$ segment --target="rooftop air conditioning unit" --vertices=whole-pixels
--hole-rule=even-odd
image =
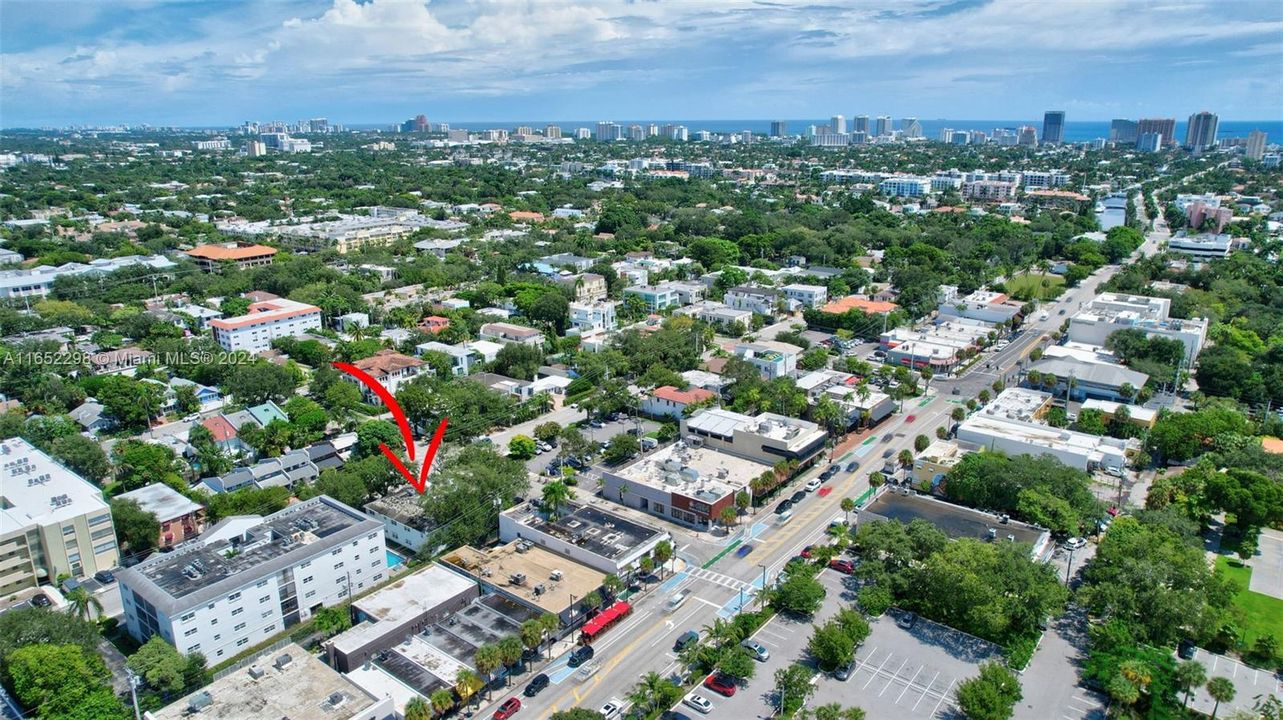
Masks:
[[[250,677],[257,680],[261,678],[265,675],[265,671],[260,667],[256,665],[251,665],[249,668],[248,673]]]
[[[558,569],[554,569],[550,574],[550,580],[555,581],[561,581],[564,576],[563,571]]]
[[[286,653],[281,655],[276,658],[273,664],[278,670],[282,670],[292,662],[292,658],[290,654]]]

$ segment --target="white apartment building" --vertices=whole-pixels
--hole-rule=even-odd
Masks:
[[[753,343],[740,343],[735,348],[735,354],[757,368],[764,378],[768,380],[795,375],[797,368],[797,360],[802,351],[800,347],[786,343],[773,341],[762,341]]]
[[[484,324],[480,327],[479,334],[480,339],[506,344],[519,344],[537,347],[543,345],[544,337],[542,332],[533,328],[506,323],[497,322]]]
[[[1169,251],[1183,254],[1201,261],[1220,259],[1227,257],[1234,245],[1232,238],[1229,233],[1214,234],[1210,233],[1190,234],[1183,230],[1178,232],[1169,239],[1168,244]]]
[[[219,345],[229,351],[242,350],[253,353],[269,349],[273,339],[300,336],[311,330],[322,329],[321,309],[316,306],[280,298],[250,304],[247,315],[231,318],[218,318],[208,322]]]
[[[974,200],[988,202],[1005,202],[1014,199],[1016,195],[1016,183],[994,180],[978,180],[963,183],[961,193],[964,198]]]
[[[770,288],[750,286],[737,286],[727,290],[723,298],[723,302],[732,308],[739,310],[747,310],[757,314],[773,318],[779,312],[781,301],[789,302],[786,297],[781,297],[780,291]],[[784,310],[791,310],[795,308],[785,306]]]
[[[110,259],[102,258],[93,260],[88,263],[69,262],[57,267],[42,265],[31,268],[0,271],[0,298],[44,297],[49,294],[56,279],[63,276],[94,275],[109,274],[126,267],[144,266],[161,271],[169,271],[176,267],[175,263],[162,255],[146,256],[137,255]]]
[[[619,303],[615,301],[596,301],[594,302],[571,302],[569,308],[571,325],[581,332],[596,330],[612,331],[618,328],[616,313]]]
[[[910,177],[892,177],[881,181],[878,188],[882,194],[892,197],[923,197],[931,193],[931,182],[930,178]]]
[[[782,287],[785,296],[796,301],[809,308],[815,308],[828,303],[828,290],[824,286],[801,284],[790,284]]]
[[[1067,172],[1057,169],[1046,171],[1024,171],[1022,177],[1025,189],[1047,189],[1065,186],[1070,183],[1071,177]]]
[[[804,466],[823,453],[828,433],[815,423],[772,413],[761,413],[754,417],[719,408],[714,408],[701,411],[682,421],[682,437],[687,444],[709,448],[772,466],[782,460],[793,460]],[[737,478],[746,482],[750,478]]]
[[[118,573],[126,626],[131,635],[141,643],[157,633],[181,653],[202,652],[213,664],[227,659],[311,617],[318,608],[337,605],[388,576],[383,524],[327,496],[315,497],[265,517],[241,516],[224,520],[171,553],[153,555],[150,559]]]
[[[20,589],[53,582],[62,574],[81,578],[117,566],[119,555],[110,508],[99,489],[20,437],[0,441],[0,596],[7,596]]]

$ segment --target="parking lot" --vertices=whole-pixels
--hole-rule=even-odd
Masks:
[[[1196,648],[1194,658],[1206,667],[1208,678],[1225,677],[1232,681],[1236,691],[1233,700],[1221,704],[1217,716],[1224,716],[1235,710],[1251,710],[1257,701],[1271,694],[1283,698],[1283,679],[1268,670],[1257,670],[1234,659]],[[1209,715],[1216,704],[1204,686],[1191,695],[1189,708]]]

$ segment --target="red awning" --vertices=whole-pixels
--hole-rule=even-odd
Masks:
[[[595,617],[585,623],[582,629],[583,634],[591,636],[597,634],[607,627],[614,621],[631,611],[631,607],[626,601],[618,601]]]

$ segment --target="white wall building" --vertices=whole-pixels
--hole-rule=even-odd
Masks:
[[[828,303],[828,288],[824,286],[801,284],[789,284],[781,288],[787,297],[796,301],[809,308],[815,308]]]
[[[309,618],[317,609],[338,604],[388,576],[383,524],[327,496],[319,496],[259,519],[231,518],[209,529],[204,535],[170,553],[153,555],[150,559],[118,573],[126,627],[140,643],[157,634],[183,654],[199,651],[216,664]]]
[[[219,345],[229,351],[242,350],[253,353],[268,349],[273,339],[299,336],[322,327],[322,313],[319,307],[282,298],[250,304],[248,314],[239,317],[214,319],[208,322]]]
[[[595,330],[614,331],[618,326],[616,313],[619,303],[618,301],[605,301],[581,302],[573,302],[569,304],[570,320],[572,326],[582,332]]]
[[[1071,341],[1104,347],[1108,337],[1119,330],[1130,329],[1142,330],[1150,337],[1157,336],[1180,340],[1186,346],[1186,363],[1193,364],[1206,339],[1208,324],[1206,319],[1174,319],[1169,317],[1170,299],[1107,293],[1101,293],[1070,319],[1068,334]]]

